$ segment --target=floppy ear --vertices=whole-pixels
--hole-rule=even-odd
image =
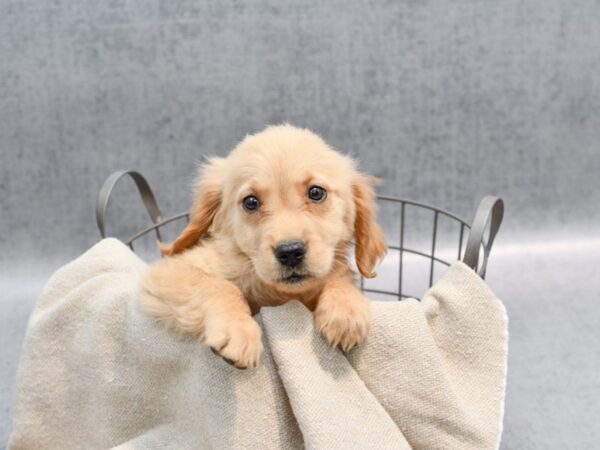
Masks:
[[[199,173],[196,183],[196,189],[195,198],[190,213],[190,221],[186,227],[174,242],[170,245],[159,243],[160,252],[164,255],[172,255],[180,253],[196,244],[208,231],[221,204],[222,198],[222,175],[225,160],[222,158],[215,158],[210,160],[207,164],[201,167]]]
[[[359,270],[362,275],[368,278],[372,278],[376,276],[374,269],[377,264],[382,261],[387,251],[387,245],[383,231],[376,221],[376,211],[375,194],[373,186],[377,179],[359,174],[355,179],[352,187],[356,213],[354,226],[355,236],[355,252],[356,262]]]

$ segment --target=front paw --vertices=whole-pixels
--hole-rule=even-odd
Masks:
[[[249,316],[244,315],[236,317],[214,317],[207,321],[204,337],[204,341],[211,349],[216,354],[220,356],[228,363],[240,369],[253,368],[257,366],[263,349],[261,335],[261,329],[254,319]]]
[[[330,296],[320,299],[319,303],[314,313],[316,325],[321,333],[333,347],[339,346],[342,350],[347,351],[362,343],[365,338],[370,326],[370,308],[368,300],[358,294],[350,296],[352,298],[341,298],[337,299]]]

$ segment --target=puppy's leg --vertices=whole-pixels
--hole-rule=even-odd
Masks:
[[[317,327],[332,346],[339,346],[346,352],[363,341],[369,329],[371,316],[369,302],[351,280],[340,278],[328,282],[323,289],[316,308],[314,314]]]
[[[150,268],[144,282],[141,304],[144,311],[156,317],[176,330],[199,337],[218,354],[231,364],[239,368],[256,367],[262,351],[261,329],[253,319],[247,302],[239,288],[227,280],[210,276],[184,258],[177,256],[165,259]]]

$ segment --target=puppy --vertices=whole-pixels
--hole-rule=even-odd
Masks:
[[[382,230],[376,222],[375,200],[372,179],[358,172],[352,159],[333,151],[321,138],[307,130],[284,125],[269,127],[260,133],[248,136],[225,158],[215,158],[201,168],[189,223],[171,246],[162,245],[161,251],[166,257],[150,268],[143,285],[142,306],[144,310],[178,331],[197,336],[216,353],[238,368],[256,367],[262,351],[261,330],[251,316],[263,306],[279,305],[293,299],[299,300],[314,313],[317,327],[332,346],[339,346],[346,351],[363,341],[369,328],[370,316],[369,302],[355,285],[355,276],[349,264],[348,252],[354,238],[357,268],[364,277],[374,277],[374,267],[385,255],[387,248]]]

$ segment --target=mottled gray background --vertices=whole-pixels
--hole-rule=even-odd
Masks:
[[[597,1],[521,0],[489,1],[276,1],[0,0],[0,446],[8,437],[16,365],[28,314],[45,280],[55,268],[84,251],[98,239],[93,213],[94,198],[104,178],[115,169],[135,168],[147,175],[163,210],[168,214],[187,208],[194,162],[205,154],[225,154],[244,134],[284,121],[314,129],[337,148],[360,158],[363,169],[385,180],[379,192],[428,201],[470,218],[480,197],[488,193],[504,196],[508,212],[490,263],[488,282],[508,306],[511,337],[503,449],[599,448],[600,382],[600,293],[600,5]],[[113,231],[124,237],[144,223],[143,209],[125,182],[109,211]]]

